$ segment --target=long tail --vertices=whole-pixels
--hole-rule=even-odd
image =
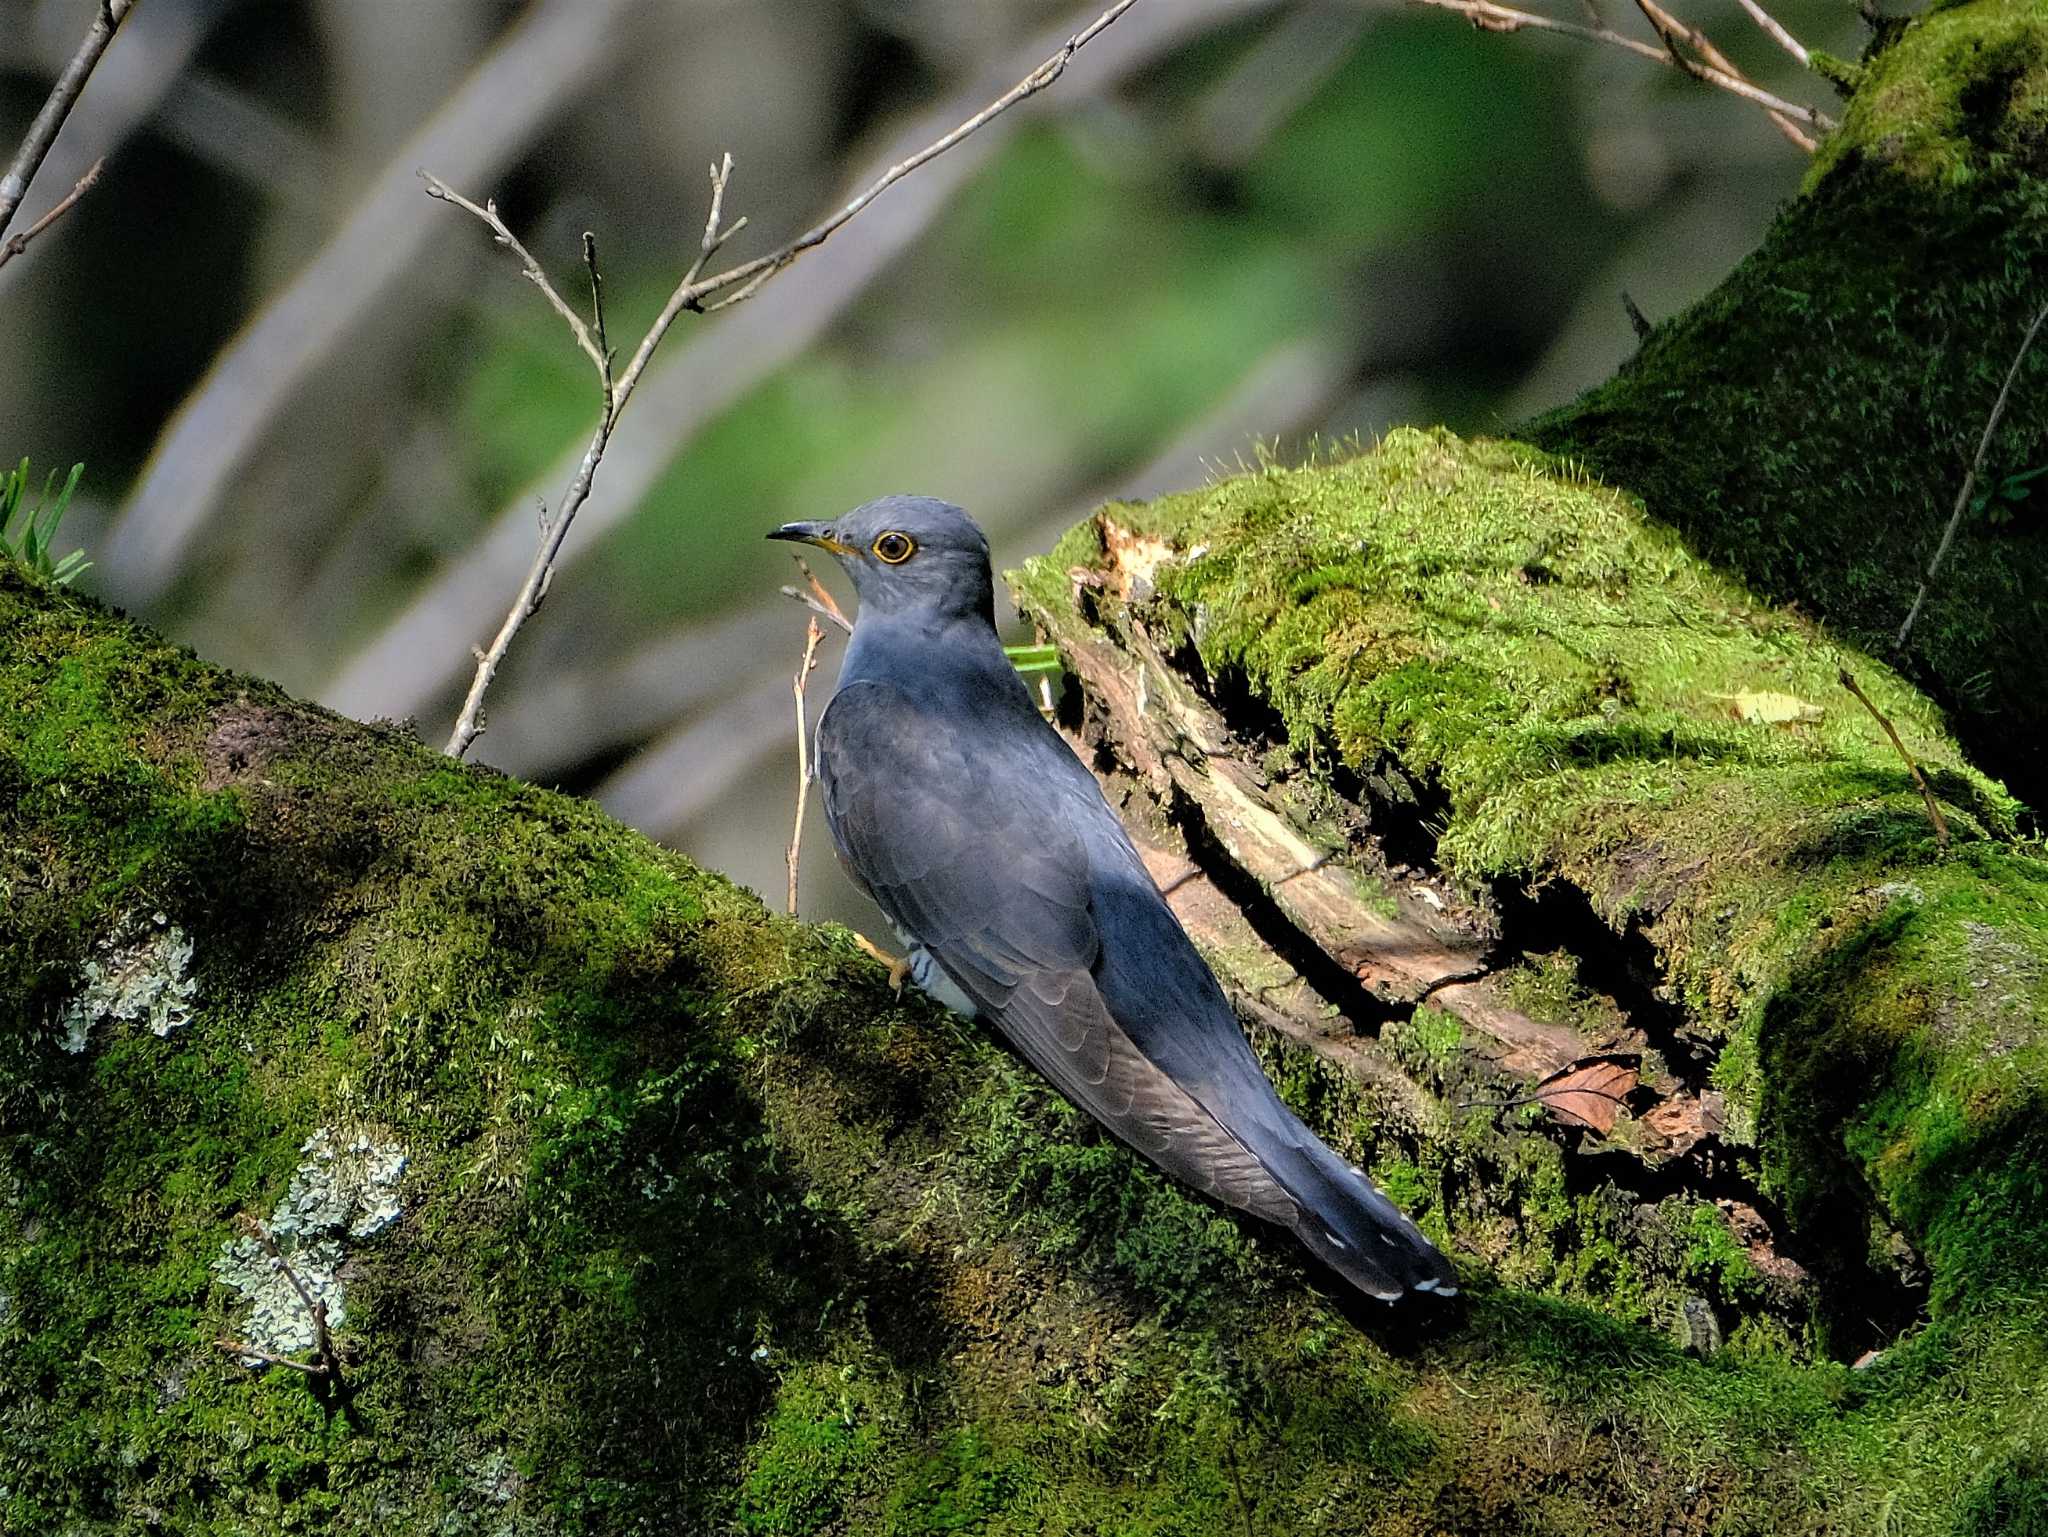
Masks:
[[[1260,1150],[1262,1162],[1302,1209],[1293,1230],[1311,1251],[1367,1294],[1389,1302],[1412,1290],[1454,1295],[1457,1281],[1451,1264],[1404,1214],[1355,1167],[1346,1163],[1296,1120],[1291,1138],[1278,1148]]]

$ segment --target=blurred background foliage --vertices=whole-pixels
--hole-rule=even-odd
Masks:
[[[776,591],[794,572],[765,529],[901,489],[954,498],[981,516],[1004,566],[1042,547],[1100,498],[1184,487],[1237,462],[1422,421],[1495,431],[1602,378],[1634,348],[1623,289],[1655,320],[1702,294],[1754,245],[1805,163],[1755,108],[1616,51],[1545,35],[1492,36],[1441,12],[1348,0],[1143,0],[1046,94],[924,171],[736,311],[680,323],[625,421],[548,599],[493,690],[477,759],[574,790],[764,892],[778,892],[795,769],[789,690],[805,616]],[[748,257],[808,224],[877,168],[981,106],[1100,7],[1024,0],[145,0],[118,37],[24,209],[38,211],[101,153],[113,157],[103,185],[0,279],[0,462],[86,467],[63,534],[97,562],[80,583],[207,653],[360,716],[409,716],[436,743],[531,554],[537,501],[558,498],[598,412],[593,378],[560,324],[475,222],[419,192],[420,166],[500,208],[568,294],[580,294],[579,232],[599,234],[615,342],[628,351],[695,249],[712,160],[730,148],[738,165],[727,209],[752,221],[726,255]],[[93,0],[0,0],[0,139],[16,140],[85,26]],[[1729,0],[1691,0],[1684,13],[1772,90],[1825,104]],[[1785,0],[1773,10],[1808,46],[1853,55],[1866,34],[1849,0]],[[866,919],[812,830],[806,909]],[[1611,0],[1613,25],[1650,36],[1631,8]],[[1529,0],[1576,19],[1579,0]]]

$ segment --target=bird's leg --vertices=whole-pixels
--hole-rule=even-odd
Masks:
[[[887,968],[889,984],[893,992],[900,993],[911,972],[913,963],[909,957],[897,956],[885,951],[863,935],[856,932],[853,937],[860,948]]]

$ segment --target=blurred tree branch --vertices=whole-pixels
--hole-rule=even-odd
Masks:
[[[893,186],[1020,103],[1057,82],[1077,52],[1132,8],[1138,0],[1117,0],[1014,86],[958,126],[889,168],[829,217],[769,253],[707,277],[701,276],[705,263],[741,225],[723,225],[724,198],[733,163],[729,153],[711,171],[712,195],[698,254],[614,384],[608,351],[593,342],[588,328],[552,286],[540,265],[498,217],[493,201],[481,206],[452,192],[439,178],[427,174],[429,195],[462,207],[486,223],[499,243],[519,256],[526,274],[570,324],[580,346],[596,360],[603,386],[603,412],[566,493],[553,513],[543,515],[539,545],[511,606],[488,647],[475,650],[476,669],[444,751],[462,758],[483,730],[482,701],[517,634],[545,600],[557,555],[588,494],[614,428],[667,331],[684,311],[701,313],[743,302],[807,251],[821,245]],[[593,294],[599,290],[592,254]]]
[[[136,0],[99,0],[97,15],[36,116],[4,174],[0,174],[0,235],[4,235],[37,173],[89,79]],[[51,211],[0,251],[0,266],[76,202],[96,181],[100,166],[96,164]]]
[[[386,303],[391,285],[416,270],[435,226],[417,216],[419,165],[432,162],[459,179],[490,175],[519,152],[562,106],[576,99],[613,59],[632,0],[546,0],[526,11],[464,82],[385,166],[321,249],[234,339],[172,419],[107,537],[99,573],[110,598],[132,605],[148,604],[177,581],[247,458],[304,382],[342,341]]]

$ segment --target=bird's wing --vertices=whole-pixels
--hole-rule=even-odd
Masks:
[[[954,732],[934,728],[900,689],[863,680],[840,689],[819,724],[817,762],[824,809],[841,857],[893,922],[914,936],[1024,1055],[1071,1100],[1162,1169],[1238,1208],[1291,1227],[1301,1208],[1245,1146],[1133,1043],[1107,1008],[1094,976],[1102,939],[1092,908],[1089,851],[1078,829],[1107,814],[1093,785],[1051,733],[1020,734],[1007,740],[1014,753],[966,752]]]

